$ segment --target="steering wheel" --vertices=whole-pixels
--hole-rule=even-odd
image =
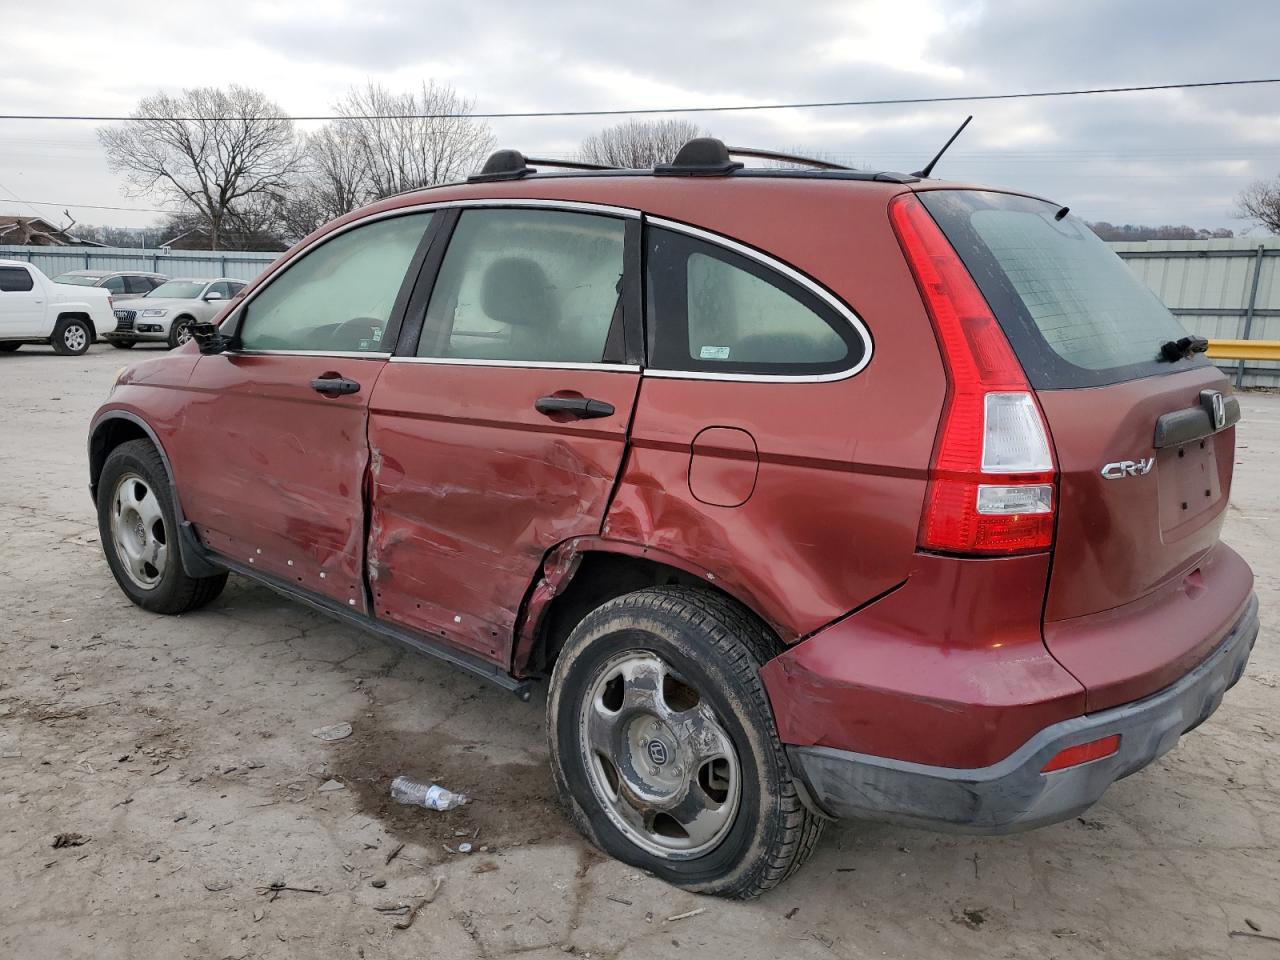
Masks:
[[[375,352],[381,349],[381,338],[383,331],[383,320],[371,317],[356,317],[340,323],[332,330],[331,339],[334,346],[340,349],[361,352],[359,347],[360,341],[368,341],[374,345],[371,352]]]

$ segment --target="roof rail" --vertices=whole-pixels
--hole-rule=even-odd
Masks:
[[[526,158],[520,151],[509,149],[501,149],[490,155],[479,173],[469,176],[467,182],[482,182],[515,179],[537,173],[537,168],[529,165],[534,164],[570,169],[585,170],[611,170],[617,167],[580,161],[560,160],[541,158]]]
[[[827,161],[779,152],[745,147],[726,147],[728,154],[736,156],[740,156],[793,163],[828,170],[849,170],[854,168]]]

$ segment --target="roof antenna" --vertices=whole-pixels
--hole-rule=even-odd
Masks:
[[[963,122],[926,166],[921,170],[914,173],[913,176],[924,178],[928,177],[938,162],[952,144],[973,118],[970,114]]]

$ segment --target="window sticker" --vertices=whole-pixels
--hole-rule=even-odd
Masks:
[[[730,346],[719,346],[705,345],[701,347],[699,355],[700,359],[719,360],[727,360],[730,356]]]

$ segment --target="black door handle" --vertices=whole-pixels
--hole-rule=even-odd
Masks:
[[[581,397],[562,397],[553,395],[538,398],[535,404],[535,410],[545,415],[566,414],[577,419],[589,419],[607,417],[614,414],[615,410],[613,405],[603,401]]]
[[[334,375],[321,377],[311,381],[312,388],[317,392],[328,397],[356,394],[360,391],[361,386],[358,382],[339,376]]]

